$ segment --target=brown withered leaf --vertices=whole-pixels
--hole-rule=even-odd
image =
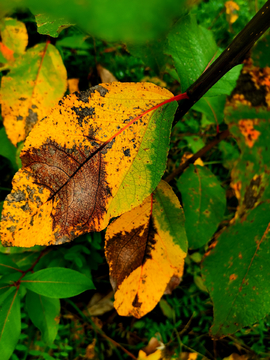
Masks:
[[[108,70],[101,65],[102,64],[97,64],[96,68],[102,82],[105,83],[109,83],[117,81],[116,77]]]

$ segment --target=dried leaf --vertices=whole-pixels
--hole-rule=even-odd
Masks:
[[[87,306],[86,310],[82,311],[86,314],[84,315],[96,316],[100,316],[113,309],[113,303],[112,299],[113,295],[113,292],[110,292],[109,294],[105,296],[99,293],[95,293]]]
[[[116,77],[108,70],[99,64],[97,64],[97,71],[99,75],[102,82],[105,83],[110,83],[116,81],[117,81]]]
[[[4,118],[4,124],[8,137],[14,145],[23,140],[24,140],[37,121],[43,118],[51,107],[55,106],[66,90],[66,82],[67,74],[60,55],[56,48],[52,45],[47,43],[45,44],[39,44],[29,50],[17,60],[8,75],[2,78],[1,90],[2,115]]]
[[[168,184],[162,180],[153,195],[148,196],[141,205],[124,214],[109,225],[106,234],[105,252],[110,268],[111,284],[116,291],[114,305],[119,315],[141,317],[153,309],[159,301],[172,277],[180,278],[182,276],[187,247],[183,213],[178,199]]]
[[[94,339],[92,343],[87,346],[86,350],[85,359],[94,359],[96,355],[95,353],[96,339]]]
[[[149,355],[153,353],[157,350],[157,348],[161,346],[161,344],[159,340],[157,338],[153,337],[149,340],[149,341],[147,346],[142,349],[147,355]]]
[[[83,93],[67,95],[49,115],[37,124],[27,139],[21,154],[23,168],[14,176],[12,193],[7,197],[2,214],[1,231],[1,239],[6,245],[31,247],[36,244],[44,245],[61,243],[69,241],[86,232],[103,230],[108,224],[109,220],[139,205],[143,199],[153,192],[165,170],[171,125],[177,104],[171,103],[158,110],[149,112],[138,119],[144,111],[173,96],[170,92],[149,83],[111,83],[97,86]]]

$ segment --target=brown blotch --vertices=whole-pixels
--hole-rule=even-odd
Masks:
[[[238,275],[234,274],[231,274],[229,278],[231,282],[232,281],[233,281],[237,279]]]
[[[146,225],[142,225],[132,229],[132,231],[123,233],[119,232],[106,242],[106,255],[107,261],[110,265],[110,270],[111,282],[114,292],[120,286],[124,279],[130,275],[135,270],[139,267],[144,265],[147,259],[151,259],[152,257],[151,253],[156,242],[154,238],[156,231],[153,225],[151,217],[149,217],[149,223]]]
[[[35,112],[31,109],[28,110],[28,115],[25,120],[25,132],[26,136],[28,135],[30,131],[31,131],[38,120],[38,117],[36,112]]]
[[[86,103],[90,102],[89,101],[89,97],[90,99],[92,95],[95,91],[98,91],[102,97],[106,97],[105,96],[108,92],[108,90],[100,85],[99,85],[92,87],[86,91],[78,92],[73,93],[76,95],[77,99]]]
[[[108,195],[108,185],[106,181],[105,162],[101,153],[98,147],[77,148],[75,145],[71,148],[63,147],[56,143],[48,139],[47,142],[38,149],[34,148],[25,152],[22,156],[22,160],[23,168],[31,172],[36,184],[46,188],[50,191],[50,195],[47,201],[53,201],[53,209],[51,215],[53,222],[53,230],[57,227],[61,228],[55,235],[55,242],[60,243],[73,240],[77,230],[82,233],[96,231],[97,224],[103,217],[105,212]],[[33,197],[33,193],[31,193],[32,200],[36,201],[39,207],[41,203],[38,196]]]
[[[132,303],[132,306],[138,308],[140,308],[142,304],[142,302],[139,302],[138,294],[137,293]]]
[[[238,256],[240,260],[241,259],[243,258],[243,257],[241,253],[241,251]]]

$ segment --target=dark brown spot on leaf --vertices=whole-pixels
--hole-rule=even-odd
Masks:
[[[62,147],[53,141],[47,140],[47,142],[38,149],[34,148],[24,153],[22,157],[23,168],[32,172],[35,179],[35,183],[44,187],[50,190],[50,196],[48,201],[53,201],[53,210],[51,214],[53,221],[53,230],[60,225],[60,229],[55,235],[57,243],[61,243],[72,240],[75,236],[75,231],[89,232],[94,230],[95,226],[92,220],[97,218],[97,221],[103,217],[104,211],[108,194],[108,186],[105,180],[105,164],[101,151],[98,151],[99,147],[81,147],[79,148],[74,145],[72,148]],[[35,196],[35,201],[39,204],[40,198]]]
[[[111,275],[111,284],[115,292],[125,278],[129,276],[134,270],[143,265],[147,259],[151,259],[151,252],[153,249],[156,242],[154,238],[156,231],[153,226],[152,218],[150,216],[148,225],[142,225],[133,229],[133,230],[127,233],[118,233],[107,242],[106,247],[106,254],[108,263],[112,264],[110,275]]]
[[[27,136],[32,129],[38,120],[37,112],[36,114],[33,110],[29,109],[28,111],[28,115],[25,120],[26,120],[25,125],[25,132]]]

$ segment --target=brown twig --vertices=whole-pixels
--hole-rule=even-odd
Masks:
[[[186,92],[189,98],[179,102],[179,105],[174,118],[174,126],[204,94],[220,79],[231,69],[235,66],[242,63],[246,55],[253,45],[270,26],[270,0],[268,0],[265,4],[249,22],[240,33],[236,36],[232,42],[206,71],[186,90]]]
[[[230,133],[228,129],[216,135],[214,139],[206,145],[190,158],[188,159],[169,175],[164,179],[164,180],[168,182],[172,181],[175,177],[180,175],[190,164],[194,163],[197,159],[201,157],[221,141],[228,137]]]
[[[15,282],[15,286],[18,286],[19,285],[21,280],[27,273],[32,271],[41,258],[42,257],[48,252],[51,251],[47,248],[46,248],[42,250],[37,258],[33,263],[30,268],[24,271],[23,272],[20,278]]]

